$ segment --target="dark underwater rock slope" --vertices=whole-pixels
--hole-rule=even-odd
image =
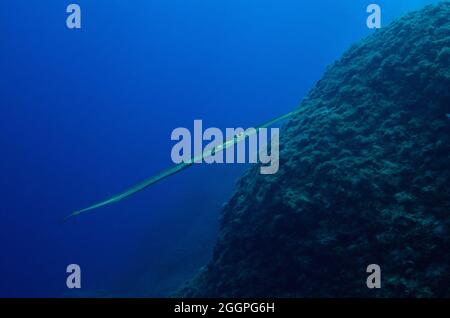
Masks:
[[[261,176],[257,167],[248,171],[240,180],[233,196],[224,208],[218,240],[211,261],[198,276],[181,289],[180,295],[190,297],[244,296],[251,297],[407,297],[450,296],[450,121],[447,115],[450,111],[450,2],[445,2],[405,16],[349,49],[340,60],[331,65],[323,77],[300,105],[301,113],[287,123],[281,132],[280,172],[272,176]],[[382,289],[370,290],[366,287],[367,267],[371,263],[380,264],[382,272]]]

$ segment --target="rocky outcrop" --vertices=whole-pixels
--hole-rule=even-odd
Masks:
[[[322,78],[299,106],[301,111],[285,124],[281,132],[280,169],[276,175],[260,176],[258,167],[253,167],[239,180],[235,193],[223,209],[219,235],[212,259],[198,276],[181,289],[180,295],[190,297],[419,297],[450,296],[450,121],[447,115],[450,111],[450,2],[444,2],[405,16],[350,48],[340,59],[330,66]],[[367,264],[380,264],[382,271],[382,288],[371,290],[366,287]]]

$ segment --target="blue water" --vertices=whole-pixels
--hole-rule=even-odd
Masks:
[[[167,296],[208,261],[216,236],[220,207],[232,194],[234,182],[247,167],[242,165],[196,166],[122,202],[82,216],[74,223],[60,224],[60,220],[73,210],[80,209],[119,191],[171,165],[171,130],[181,126],[192,128],[194,119],[202,119],[206,126],[226,127],[253,126],[292,110],[323,73],[327,65],[340,56],[350,44],[373,32],[366,27],[366,6],[375,1],[335,0],[296,1],[230,0],[203,1],[145,0],[71,0],[1,0],[0,5],[0,158],[1,170],[0,243],[0,296],[56,297],[97,296]],[[384,25],[406,12],[438,1],[385,0],[375,2],[381,5]],[[80,4],[82,11],[82,30],[67,30],[65,8],[70,3]],[[66,288],[66,266],[72,263],[80,264],[82,272],[82,290],[73,291]]]

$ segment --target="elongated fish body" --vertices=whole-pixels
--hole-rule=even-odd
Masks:
[[[65,220],[77,216],[83,213],[97,209],[101,207],[116,203],[135,194],[160,181],[186,169],[191,166],[196,162],[200,162],[218,152],[225,150],[230,147],[245,140],[247,138],[257,133],[260,129],[269,127],[290,117],[299,112],[299,110],[294,111],[275,118],[259,126],[253,130],[249,130],[236,136],[232,139],[226,141],[221,145],[219,145],[212,149],[192,158],[187,162],[180,163],[157,174],[116,195],[83,209],[74,212],[63,219]]]

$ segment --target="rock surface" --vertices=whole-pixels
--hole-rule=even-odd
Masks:
[[[234,194],[223,210],[219,235],[211,261],[194,279],[181,288],[179,295],[189,297],[416,297],[450,296],[450,121],[447,116],[450,112],[450,2],[444,2],[405,16],[350,48],[338,61],[331,65],[300,106],[301,112],[289,121],[281,130],[280,171],[272,176],[259,175],[259,167],[253,167],[239,181]],[[371,263],[380,264],[382,272],[382,289],[371,289],[366,287],[367,267]]]

